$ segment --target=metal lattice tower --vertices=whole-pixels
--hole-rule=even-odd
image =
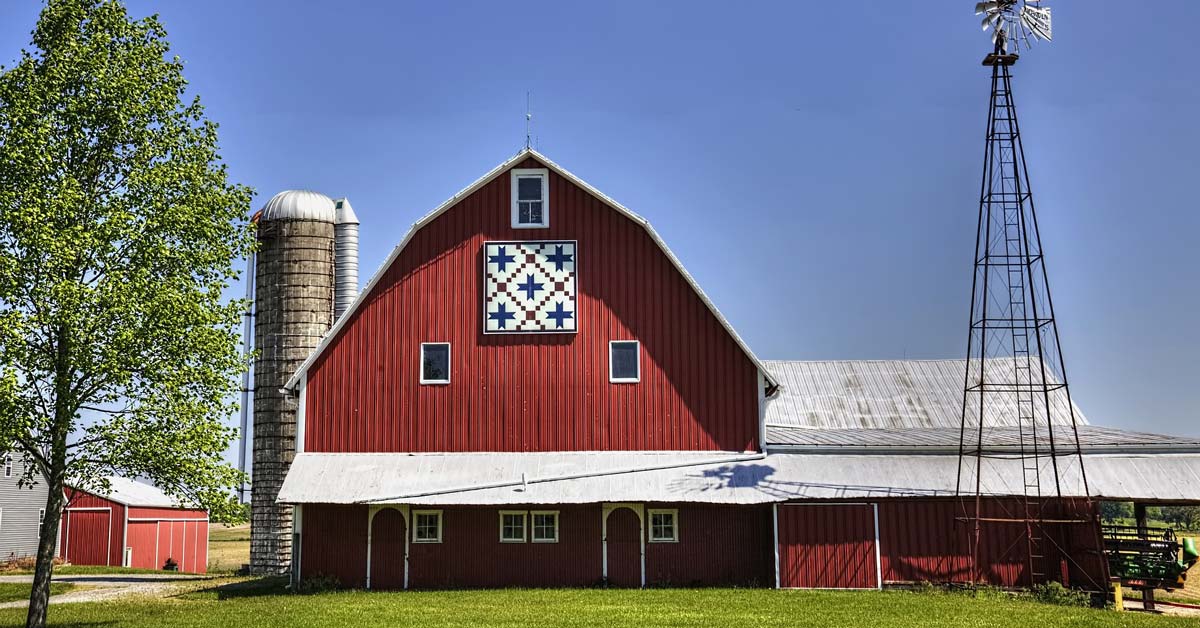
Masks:
[[[1095,524],[1091,502],[1064,509],[1063,491],[1080,488],[1089,496],[1074,407],[1070,397],[1014,99],[1010,70],[1019,55],[1007,53],[1003,32],[983,64],[991,67],[991,93],[980,198],[967,365],[964,388],[957,494],[960,502],[960,522],[967,523],[971,547],[971,582],[982,581],[981,551],[1011,556],[1023,553],[1029,585],[1056,579],[1046,558],[1048,549],[1058,544],[1052,531],[1066,524]],[[1004,479],[1016,476],[1016,465],[1020,465],[1021,488]],[[998,494],[1015,495],[1019,489],[1019,499],[988,498]]]

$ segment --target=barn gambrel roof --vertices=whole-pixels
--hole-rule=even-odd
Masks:
[[[372,291],[417,232],[465,198],[510,169],[530,158],[534,159],[642,227],[652,239],[761,374],[769,388],[777,387],[777,381],[744,341],[646,219],[606,195],[602,192],[532,148],[525,148],[475,181],[414,223],[401,241],[390,253],[352,303],[333,325],[314,350],[285,384],[286,390],[295,390],[308,369],[327,348]]]

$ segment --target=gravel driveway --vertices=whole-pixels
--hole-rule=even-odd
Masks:
[[[210,576],[171,574],[84,574],[53,576],[52,581],[76,585],[75,589],[49,598],[51,604],[101,601],[123,596],[136,595],[154,597],[164,597],[177,591],[198,580],[210,580]],[[0,576],[0,582],[11,583],[32,583],[33,575],[18,575],[14,576]],[[0,608],[16,608],[28,606],[28,600],[0,603]]]

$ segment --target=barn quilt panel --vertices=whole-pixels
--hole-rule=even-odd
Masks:
[[[577,241],[506,241],[484,243],[484,333],[573,333],[577,331]]]

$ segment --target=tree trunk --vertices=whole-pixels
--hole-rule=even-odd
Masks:
[[[64,487],[67,470],[66,445],[71,419],[77,410],[77,405],[73,405],[70,336],[65,326],[60,325],[56,330],[54,408],[55,414],[51,428],[49,460],[44,473],[48,486],[48,493],[45,516],[40,534],[38,553],[26,624],[26,628],[45,628],[46,624],[54,555],[65,498]]]
[[[63,477],[61,471],[54,474],[54,478],[47,480],[49,485],[44,518],[40,531],[37,558],[27,617],[26,628],[42,628],[46,627],[48,603],[53,563],[64,504]]]

